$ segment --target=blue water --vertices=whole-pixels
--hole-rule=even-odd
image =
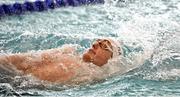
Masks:
[[[180,1],[178,0],[122,0],[116,1],[106,0],[104,5],[83,6],[74,8],[72,7],[62,8],[54,10],[49,10],[48,12],[36,13],[27,13],[21,16],[15,16],[3,17],[0,21],[0,49],[1,53],[15,53],[42,50],[60,47],[64,44],[74,44],[79,45],[79,51],[82,52],[89,47],[94,39],[104,37],[111,37],[124,42],[128,49],[135,48],[141,48],[153,51],[151,57],[144,62],[143,65],[133,70],[122,75],[117,75],[106,79],[101,82],[93,83],[81,86],[70,87],[53,84],[43,85],[33,79],[16,76],[8,76],[7,74],[1,73],[0,77],[0,95],[4,96],[9,95],[22,95],[31,96],[35,95],[46,96],[71,96],[76,97],[85,96],[95,97],[100,96],[104,97],[108,96],[163,96],[167,97],[180,96]],[[0,1],[0,3],[11,3],[13,0]],[[132,49],[131,52],[135,52]]]

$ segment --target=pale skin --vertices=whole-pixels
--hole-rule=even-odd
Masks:
[[[81,59],[79,55],[75,56],[72,56],[68,53],[71,52],[71,49],[67,49],[67,52],[65,53],[60,52],[60,50],[58,49],[53,49],[42,51],[41,53],[36,52],[32,55],[32,53],[27,53],[13,54],[4,56],[0,56],[0,64],[2,65],[13,66],[18,70],[22,72],[22,74],[30,74],[34,76],[38,79],[50,82],[54,82],[61,83],[65,82],[75,77],[76,72],[80,72],[76,70],[78,70],[78,68],[81,68],[82,63],[93,63],[93,64],[101,67],[101,66],[105,65],[112,56],[113,53],[112,52],[102,48],[98,42],[95,42],[82,56],[82,58]],[[76,60],[78,60],[83,60],[80,62]],[[103,45],[103,40],[102,43]],[[36,54],[36,53],[37,53],[37,57]]]

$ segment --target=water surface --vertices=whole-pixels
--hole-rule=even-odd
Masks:
[[[102,37],[111,37],[124,42],[124,43],[129,49],[134,48],[139,48],[148,49],[153,51],[152,57],[145,61],[142,66],[122,75],[117,75],[98,83],[90,84],[69,88],[65,86],[52,85],[42,86],[39,83],[32,79],[24,79],[21,77],[8,77],[7,75],[1,74],[0,85],[0,95],[23,95],[62,96],[74,96],[78,97],[83,96],[91,96],[95,97],[100,96],[106,97],[107,96],[156,96],[180,96],[180,0],[150,0],[146,1],[142,0],[124,0],[114,1],[106,0],[104,5],[95,5],[76,7],[66,7],[39,13],[29,13],[19,16],[10,16],[1,18],[0,23],[0,45],[1,53],[12,53],[42,50],[60,47],[64,44],[77,44],[80,46],[79,50],[83,52],[87,48],[89,47],[94,39]],[[11,0],[2,0],[0,3],[11,3]],[[131,52],[136,52],[136,49],[132,49]]]

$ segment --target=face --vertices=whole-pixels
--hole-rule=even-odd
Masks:
[[[96,43],[93,43],[92,47],[85,53],[83,55],[83,61],[87,62],[91,62],[96,65],[101,66],[107,63],[110,58],[111,58],[113,53],[112,52],[112,47],[111,43],[107,40],[103,39],[99,39],[94,42]]]

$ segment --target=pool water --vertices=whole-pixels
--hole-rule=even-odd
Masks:
[[[117,96],[168,96],[172,97],[176,96],[180,96],[180,0],[113,0],[106,0],[104,5],[93,5],[77,7],[66,7],[39,13],[35,12],[33,13],[29,13],[19,16],[14,16],[2,17],[0,20],[0,53],[15,53],[42,50],[60,47],[64,44],[72,44],[79,45],[79,51],[82,52],[91,45],[92,41],[95,39],[103,37],[111,37],[123,42],[127,46],[126,52],[136,52],[136,48],[147,49],[153,51],[152,57],[144,61],[143,65],[122,75],[117,75],[106,79],[101,82],[88,84],[87,85],[70,87],[55,84],[51,84],[46,86],[40,84],[40,82],[36,81],[32,78],[24,78],[17,76],[9,76],[2,73],[0,75],[0,95],[3,96],[12,95],[16,96],[20,95],[27,96],[71,96],[76,97],[85,96],[96,97],[100,96],[104,97]],[[11,3],[13,0],[2,0],[0,3]]]

